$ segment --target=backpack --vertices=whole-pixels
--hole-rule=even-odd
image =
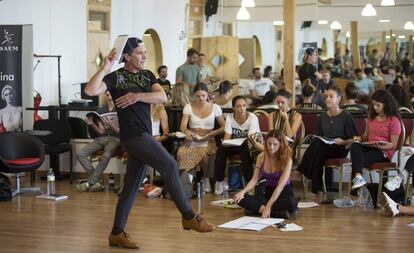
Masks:
[[[4,174],[0,173],[0,201],[10,201],[12,198],[12,191],[10,179],[6,176]]]

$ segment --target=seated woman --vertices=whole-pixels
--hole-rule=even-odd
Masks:
[[[214,91],[219,92],[219,96],[215,99],[214,103],[218,105],[222,108],[232,108],[232,102],[231,97],[233,89],[233,86],[231,82],[227,80],[223,80],[225,81],[220,82],[218,89]]]
[[[291,171],[292,165],[291,153],[292,151],[288,144],[286,137],[281,131],[275,130],[271,130],[267,136],[265,147],[265,151],[259,154],[256,164],[253,177],[242,191],[238,192],[234,197],[235,202],[246,210],[260,215],[264,218],[273,217],[288,218],[291,214],[296,213],[298,201],[294,196],[292,188],[289,179]],[[266,186],[264,196],[256,194],[252,196],[248,194],[257,184],[260,178],[266,179]]]
[[[179,82],[174,85],[172,93],[171,100],[166,106],[184,107],[186,105],[190,103],[190,100],[188,96],[189,93],[188,88],[189,87],[184,84],[185,83]]]
[[[184,143],[179,147],[177,155],[178,165],[181,170],[189,170],[194,169],[198,164],[201,167],[205,181],[205,188],[206,192],[211,192],[210,182],[208,176],[208,156],[216,154],[216,147],[214,137],[218,134],[222,134],[225,122],[223,117],[221,108],[217,105],[207,101],[208,97],[208,86],[202,82],[194,86],[194,90],[195,102],[186,105],[183,110],[183,114],[180,127],[181,131],[187,135]],[[220,127],[220,128],[213,131],[216,119]]]
[[[352,139],[357,133],[353,118],[352,118],[351,114],[339,108],[339,105],[342,97],[339,87],[333,86],[328,89],[327,94],[326,103],[328,110],[320,115],[319,125],[317,135],[335,139],[335,144],[330,145],[325,143],[318,138],[313,138],[312,142],[305,152],[301,161],[298,167],[298,171],[299,171],[308,178],[312,180],[312,192],[316,194],[315,199],[315,203],[321,203],[322,199],[322,183],[323,165],[326,159],[331,158],[345,158],[348,153],[346,146],[352,143]]]
[[[165,109],[163,105],[164,104],[151,104],[151,114],[152,130],[152,134],[156,141],[158,142],[162,142],[167,139],[168,139],[169,128],[168,123],[168,117]],[[162,128],[162,136],[160,131]]]
[[[234,113],[227,116],[224,129],[224,140],[240,138],[247,138],[256,133],[260,133],[259,122],[256,115],[247,111],[247,102],[245,98],[241,96],[237,96],[232,99],[233,109]],[[241,156],[241,167],[246,180],[250,180],[252,174],[253,160],[249,152],[248,141],[246,139],[241,146],[233,146],[225,147],[221,144],[217,150],[215,162],[215,176],[217,181],[215,187],[215,195],[221,195],[226,188],[228,188],[228,184],[225,178],[225,171],[227,163],[227,157],[238,154]]]
[[[352,163],[352,174],[354,177],[352,181],[352,189],[356,189],[366,184],[366,182],[362,176],[362,169],[371,164],[377,162],[388,162],[391,160],[395,150],[397,148],[399,136],[401,132],[400,118],[397,103],[390,93],[385,90],[376,90],[372,96],[369,108],[367,127],[366,133],[362,136],[357,136],[354,138],[357,142],[353,143],[350,151]],[[360,143],[359,142],[367,142],[373,142],[372,146],[368,146]],[[355,194],[355,190],[351,193]]]
[[[298,109],[321,109],[323,108],[318,105],[313,103],[313,97],[315,92],[315,88],[311,85],[307,84],[302,87],[302,102],[295,107]]]
[[[276,96],[276,103],[279,109],[269,114],[269,129],[279,130],[283,132],[290,138],[294,138],[301,124],[302,120],[302,115],[294,110],[290,108],[291,95],[288,91],[284,90],[280,90]]]

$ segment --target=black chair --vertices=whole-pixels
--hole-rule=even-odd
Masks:
[[[12,196],[26,192],[36,192],[40,193],[40,187],[20,188],[20,174],[24,172],[33,172],[40,167],[44,160],[45,151],[43,143],[35,137],[26,133],[16,132],[8,132],[0,134],[0,172],[11,173],[16,174],[16,189],[13,191]]]
[[[71,131],[71,138],[76,139],[86,139],[90,138],[89,132],[88,130],[88,126],[84,120],[80,118],[76,117],[69,117],[68,120],[70,125]]]
[[[61,179],[65,178],[60,174],[59,154],[66,152],[70,152],[70,182],[72,185],[73,177],[73,157],[72,144],[69,143],[71,138],[71,129],[69,121],[65,119],[46,119],[35,122],[33,128],[35,130],[44,130],[52,132],[50,135],[42,136],[37,136],[45,145],[45,153],[50,155],[50,166],[53,170],[55,174],[56,179]]]

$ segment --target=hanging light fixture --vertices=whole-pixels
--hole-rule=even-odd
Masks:
[[[382,0],[381,2],[381,6],[395,6],[395,1],[393,0]]]
[[[404,30],[414,30],[414,26],[413,22],[409,21],[407,22],[406,22],[404,26]]]
[[[248,11],[246,7],[240,7],[240,8],[237,14],[237,19],[240,20],[249,20],[250,18],[250,13]]]
[[[320,25],[324,25],[328,24],[328,21],[326,20],[319,20],[318,23]]]
[[[282,20],[275,20],[277,21],[273,21],[273,25],[278,26],[283,26],[284,25],[284,21]]]
[[[345,36],[348,38],[351,37],[350,31],[347,31]]]
[[[364,8],[361,13],[362,16],[376,16],[377,14],[375,9],[372,4],[366,4]]]
[[[247,8],[251,7],[255,7],[255,1],[253,0],[242,0],[241,5],[243,7],[247,7]]]
[[[341,24],[337,21],[336,20],[332,22],[330,26],[330,29],[335,30],[341,30],[342,28]]]

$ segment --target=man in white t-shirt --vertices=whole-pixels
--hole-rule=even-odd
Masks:
[[[221,145],[217,148],[215,163],[215,177],[217,181],[215,188],[215,194],[220,196],[227,187],[228,189],[228,184],[225,180],[225,173],[227,162],[227,157],[240,154],[242,171],[246,182],[251,179],[253,171],[253,160],[250,155],[247,140],[248,137],[256,133],[260,132],[258,117],[252,113],[247,112],[247,102],[245,98],[241,96],[237,96],[233,98],[232,103],[234,113],[226,117],[224,140],[243,138],[246,139],[240,146],[225,146]]]
[[[249,92],[251,97],[256,100],[260,101],[265,94],[272,88],[273,84],[271,80],[267,78],[263,78],[262,75],[260,68],[255,67],[252,72],[254,79],[249,88]]]

